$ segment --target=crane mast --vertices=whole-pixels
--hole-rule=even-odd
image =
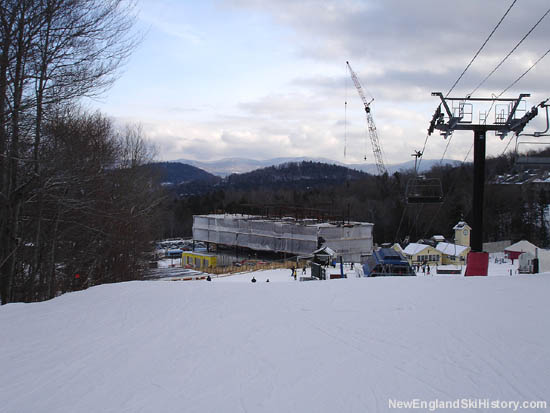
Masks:
[[[387,174],[387,170],[383,161],[382,152],[378,137],[377,130],[371,112],[370,105],[374,100],[374,98],[369,101],[367,99],[357,76],[347,61],[346,63],[354,84],[363,102],[366,114],[368,131],[371,142],[377,170],[380,175]]]

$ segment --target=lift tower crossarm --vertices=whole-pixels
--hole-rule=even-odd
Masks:
[[[518,133],[518,120],[513,118],[521,100],[526,97],[530,97],[530,94],[521,93],[518,98],[480,98],[464,97],[456,98],[444,97],[441,92],[432,92],[432,96],[438,96],[441,100],[441,105],[443,106],[448,117],[447,124],[440,114],[440,107],[437,108],[429,129],[430,135],[435,128],[447,135],[455,130],[471,130],[475,127],[488,131],[496,131],[504,136],[510,132]],[[511,109],[506,120],[503,123],[491,124],[482,123],[484,124],[474,125],[468,122],[462,122],[462,117],[455,116],[449,107],[448,101],[459,101],[464,102],[468,101],[487,102],[504,102],[511,103]],[[524,120],[525,124],[537,114],[531,114],[530,118]]]
[[[370,104],[374,101],[373,97],[369,102],[367,99],[357,76],[347,61],[346,62],[347,66],[354,84],[363,102],[366,114],[369,135],[376,163],[377,170],[380,176],[388,173],[383,161],[381,148],[379,141],[376,127],[371,113]]]

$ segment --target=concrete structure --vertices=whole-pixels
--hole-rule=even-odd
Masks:
[[[470,247],[470,233],[472,228],[464,221],[460,221],[452,228],[455,232],[454,240],[455,244]]]
[[[456,264],[459,265],[465,265],[467,256],[471,249],[470,247],[454,244],[444,242],[440,242],[435,247],[442,255],[442,259],[441,264],[444,265]]]
[[[435,248],[429,245],[416,243],[410,243],[403,249],[403,253],[408,260],[409,264],[414,265],[418,264],[421,265],[425,264],[432,265],[437,265],[441,264],[442,258],[442,253]]]
[[[373,224],[364,222],[336,223],[320,222],[313,219],[297,220],[293,218],[285,218],[273,219],[264,217],[238,214],[213,214],[209,215],[193,215],[193,239],[197,241],[251,249],[259,251],[269,251],[285,253],[296,255],[307,255],[318,249],[318,245],[328,246],[346,261],[360,262],[373,251]]]

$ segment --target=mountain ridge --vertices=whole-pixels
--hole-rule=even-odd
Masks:
[[[279,157],[263,160],[259,160],[248,158],[232,157],[211,161],[199,161],[182,158],[169,162],[177,162],[197,167],[217,176],[224,177],[236,173],[246,173],[258,169],[282,164],[292,162],[297,162],[308,161],[324,163],[331,165],[336,165],[368,173],[373,175],[377,173],[377,168],[375,164],[348,164],[322,157]],[[434,166],[440,163],[444,165],[450,164],[456,166],[462,162],[449,159],[440,160],[430,159],[426,159],[421,162],[419,172],[424,172],[428,171]],[[397,164],[386,165],[389,174],[405,170],[409,170],[414,168],[414,160],[409,161]]]

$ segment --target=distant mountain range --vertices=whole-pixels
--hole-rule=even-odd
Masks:
[[[254,170],[271,166],[275,166],[291,162],[295,162],[310,161],[342,166],[371,174],[377,174],[377,169],[375,164],[346,164],[326,158],[300,157],[281,157],[263,160],[258,160],[247,158],[225,158],[214,161],[198,161],[187,159],[180,159],[172,161],[194,166],[215,175],[223,177],[236,173],[246,173]],[[444,165],[450,164],[455,166],[461,163],[460,161],[445,159],[443,161],[426,159],[421,161],[420,172],[428,171],[434,166],[441,162]],[[402,170],[409,170],[414,168],[414,161],[411,160],[406,162],[398,164],[386,165],[389,175]]]

